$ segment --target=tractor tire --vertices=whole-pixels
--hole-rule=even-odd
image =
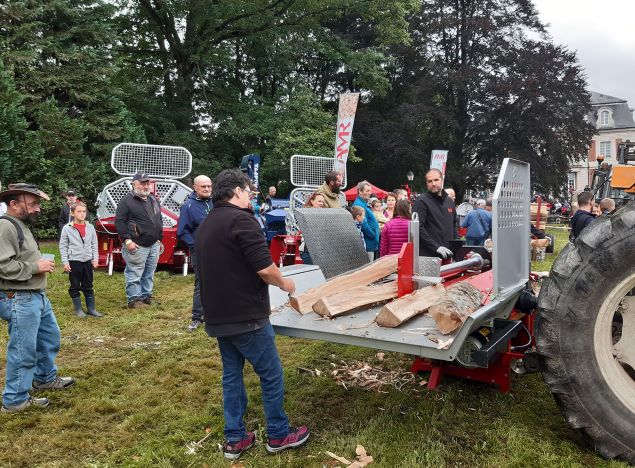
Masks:
[[[619,458],[635,464],[635,295],[635,203],[632,202],[609,217],[601,217],[585,228],[574,244],[569,243],[554,262],[550,275],[541,288],[535,329],[536,343],[544,378],[571,427],[582,432],[593,448],[606,458]]]

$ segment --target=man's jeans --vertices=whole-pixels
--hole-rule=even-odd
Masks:
[[[194,290],[193,295],[192,316],[192,320],[203,321],[203,310],[201,298],[200,293],[200,281],[197,269],[196,258],[194,247],[190,247],[190,257],[192,265],[194,272]]]
[[[128,303],[148,297],[152,296],[154,273],[156,269],[159,256],[159,242],[156,242],[152,247],[145,247],[137,245],[137,248],[133,254],[124,246],[122,248],[122,254],[126,264],[124,275],[126,284],[125,288]]]
[[[217,338],[222,359],[223,369],[223,376],[222,381],[225,424],[224,430],[226,438],[229,442],[235,442],[246,438],[246,429],[244,423],[244,417],[247,406],[247,395],[243,380],[243,371],[245,359],[249,361],[260,378],[263,402],[269,438],[285,438],[289,433],[288,420],[283,408],[284,390],[283,372],[282,367],[274,340],[275,335],[271,325],[268,321],[265,327],[258,330],[234,336]]]
[[[19,405],[28,399],[33,380],[40,382],[49,382],[55,379],[57,372],[55,360],[60,348],[60,331],[51,304],[44,291],[39,292],[16,292],[13,298],[9,299],[5,293],[0,292],[0,317],[8,323],[8,330],[9,338],[7,348],[6,380],[3,395],[3,405],[8,406]]]

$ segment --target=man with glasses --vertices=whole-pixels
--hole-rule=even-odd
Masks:
[[[270,311],[268,285],[274,285],[289,293],[294,293],[295,287],[293,280],[284,278],[272,260],[264,238],[250,208],[250,181],[242,172],[233,169],[222,171],[214,181],[212,195],[214,209],[207,217],[197,232],[195,248],[198,254],[198,269],[205,322],[205,329],[209,336],[217,338],[223,366],[222,383],[226,441],[224,445],[225,458],[236,459],[255,444],[255,433],[246,430],[244,419],[247,408],[247,395],[243,379],[244,360],[249,360],[260,379],[268,440],[266,448],[271,453],[300,446],[308,440],[310,430],[305,426],[291,428],[283,407],[284,387],[282,366],[275,344],[275,335],[269,319]]]
[[[47,274],[54,272],[54,260],[43,258],[29,225],[35,222],[40,212],[40,199],[49,200],[49,196],[32,184],[12,184],[0,194],[0,200],[7,204],[7,212],[0,220],[0,312],[0,318],[8,322],[9,338],[7,348],[6,378],[2,401],[1,412],[12,413],[19,412],[31,407],[45,408],[50,404],[48,398],[34,398],[29,395],[30,390],[63,390],[74,384],[74,379],[70,377],[58,377],[55,359],[60,347],[60,331],[50,302],[46,295]]]
[[[200,296],[200,285],[199,276],[197,272],[197,258],[194,245],[196,236],[196,232],[199,227],[213,208],[213,203],[211,200],[212,186],[212,182],[210,178],[204,175],[199,175],[194,180],[193,188],[194,190],[188,197],[180,210],[177,233],[179,239],[187,244],[190,258],[194,271],[194,288],[191,323],[188,327],[188,331],[193,332],[203,323],[203,311]]]
[[[123,245],[122,252],[126,265],[124,272],[127,303],[128,308],[138,308],[152,304],[152,299],[154,275],[158,261],[160,249],[160,242],[163,236],[163,225],[160,205],[157,199],[151,192],[151,182],[148,174],[138,172],[133,177],[132,182],[133,190],[122,198],[117,207],[115,218],[115,226]]]

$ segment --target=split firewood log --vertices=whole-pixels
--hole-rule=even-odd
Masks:
[[[532,239],[530,242],[532,248],[545,248],[550,245],[551,241],[551,239],[547,237],[543,239]]]
[[[435,320],[437,326],[442,334],[448,334],[459,328],[469,315],[479,308],[483,300],[483,295],[479,289],[467,282],[458,282],[447,288],[443,296],[433,305],[429,307],[428,312],[431,317]]]
[[[417,290],[410,294],[401,297],[384,305],[377,317],[375,318],[375,322],[380,326],[393,328],[402,324],[416,316],[424,313],[443,296],[445,289],[441,284],[429,286]]]
[[[398,263],[397,255],[387,255],[357,270],[335,277],[315,288],[310,289],[298,295],[294,295],[290,296],[290,304],[294,309],[302,314],[310,313],[314,304],[323,297],[327,297],[357,287],[365,286],[377,281],[396,272]]]
[[[397,281],[392,281],[384,283],[354,288],[325,297],[317,301],[313,306],[313,310],[318,314],[322,316],[332,318],[355,310],[361,307],[368,306],[390,300],[398,296]]]

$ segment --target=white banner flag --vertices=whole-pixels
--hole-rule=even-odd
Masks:
[[[432,150],[431,157],[430,169],[436,169],[440,170],[445,179],[445,174],[448,155],[448,150]]]
[[[337,126],[336,131],[334,170],[341,171],[345,170],[349,152],[355,115],[360,93],[346,93],[340,95]]]

